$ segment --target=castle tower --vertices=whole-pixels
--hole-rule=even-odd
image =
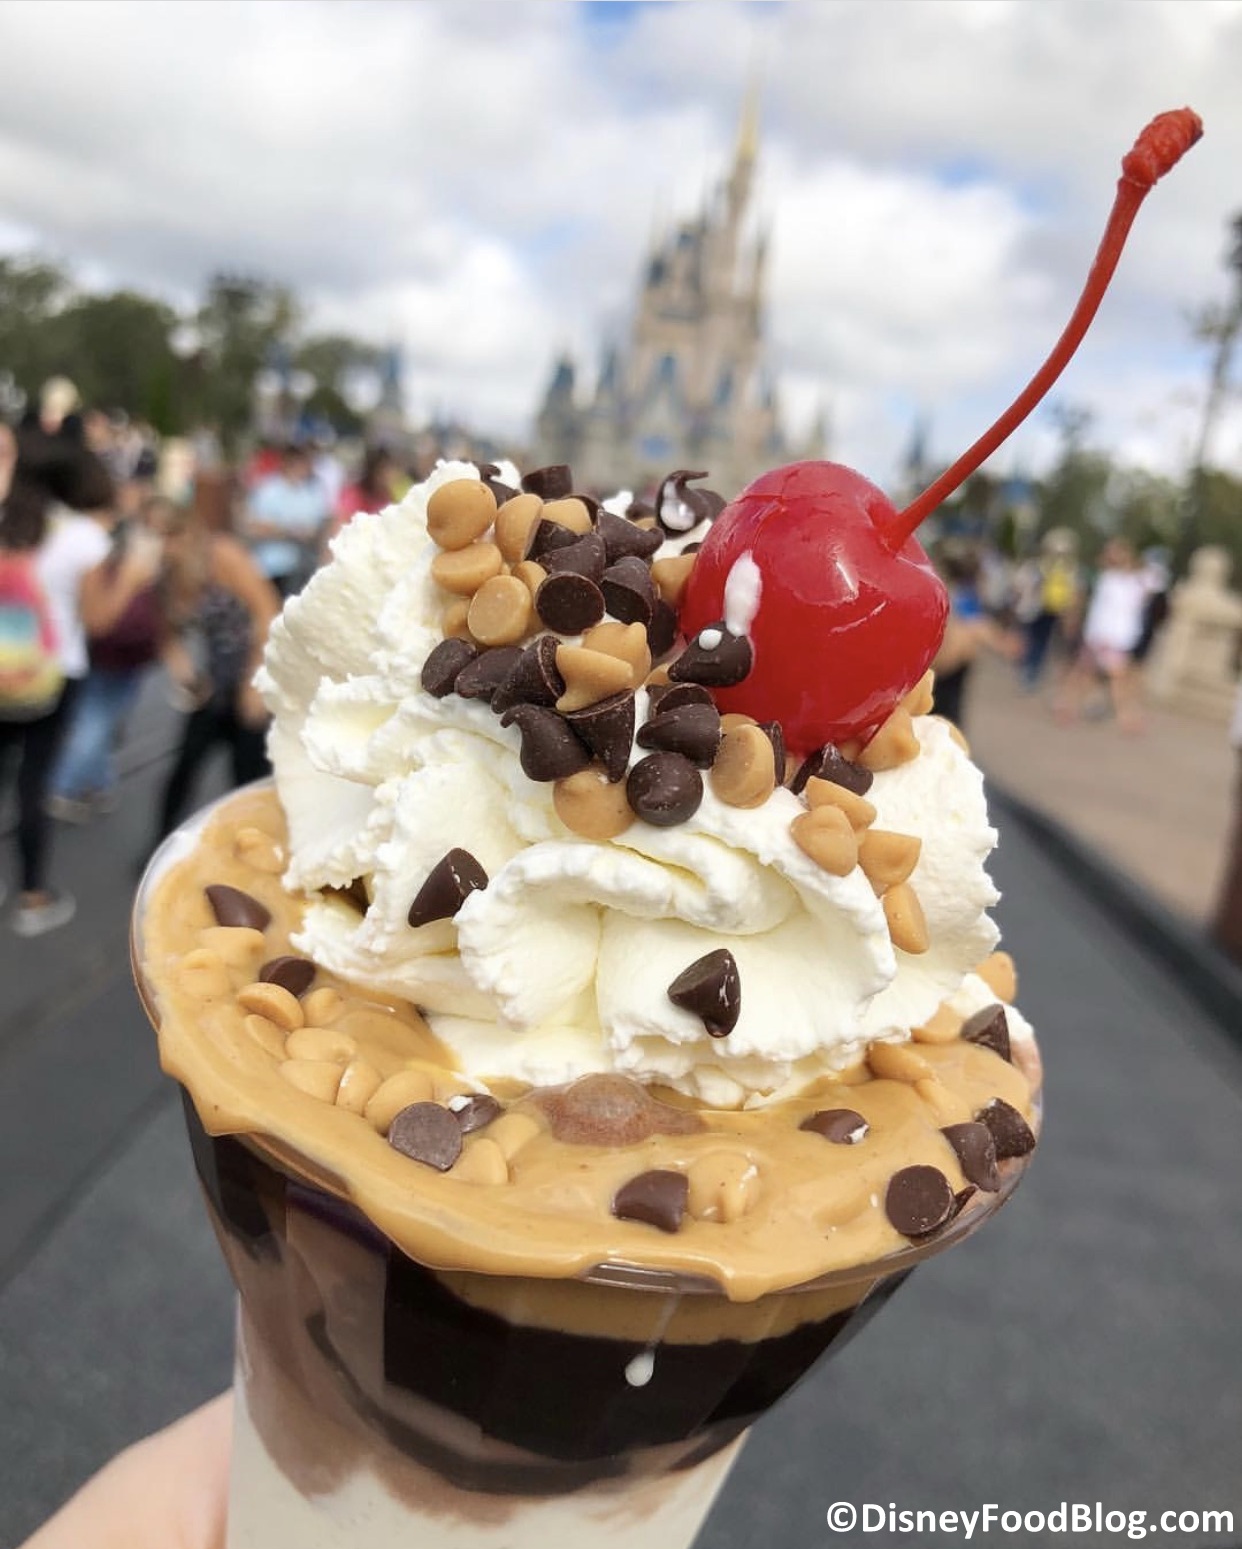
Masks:
[[[758,99],[752,90],[744,103],[731,165],[700,211],[654,240],[643,264],[628,340],[608,354],[591,404],[580,406],[566,390],[566,368],[572,385],[572,362],[559,362],[537,421],[539,461],[571,461],[580,487],[608,491],[619,486],[643,490],[676,466],[708,468],[713,486],[728,498],[762,470],[785,459],[786,447],[775,390],[765,370],[762,336],[769,233],[752,229],[751,205],[759,147]],[[576,460],[552,451],[576,443]]]

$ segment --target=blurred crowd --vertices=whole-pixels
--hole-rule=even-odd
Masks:
[[[307,445],[261,446],[239,471],[161,446],[151,428],[82,404],[72,382],[54,378],[17,425],[0,425],[0,791],[13,796],[18,891],[9,923],[20,936],[38,936],[70,921],[75,901],[50,880],[52,821],[81,823],[110,810],[118,800],[117,754],[145,677],[162,665],[180,722],[177,746],[142,859],[191,810],[203,766],[216,751],[226,753],[236,785],[266,773],[266,710],[251,683],[273,618],[320,564],[333,534],[359,512],[380,510],[408,488],[411,476],[386,450],[360,448],[352,460],[329,448]]]
[[[1030,696],[1049,686],[1051,711],[1058,722],[1111,716],[1124,735],[1142,734],[1141,670],[1168,612],[1172,579],[1168,553],[1156,547],[1140,554],[1123,538],[1110,538],[1090,568],[1080,558],[1076,535],[1067,529],[1053,529],[1043,536],[1034,553],[1012,560],[984,542],[948,537],[934,546],[933,559],[950,595],[950,613],[943,643],[935,662],[937,712],[962,725],[971,670],[981,651],[992,651],[1012,661],[1019,689]]]

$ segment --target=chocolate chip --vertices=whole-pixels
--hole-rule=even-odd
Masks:
[[[264,931],[271,920],[270,911],[250,894],[229,885],[213,884],[205,887],[204,891],[218,925],[226,927],[241,927]]]
[[[480,699],[490,704],[496,692],[512,671],[523,653],[520,646],[497,646],[483,651],[459,672],[453,689],[461,698]]]
[[[648,690],[653,705],[657,705],[660,714],[685,705],[698,704],[714,706],[715,703],[708,689],[699,684],[683,684],[651,685]]]
[[[747,676],[753,664],[753,652],[749,639],[743,635],[734,635],[720,622],[701,630],[669,668],[670,681],[691,682],[713,687],[726,687],[738,684]]]
[[[459,674],[479,656],[479,649],[473,643],[459,638],[450,638],[442,641],[434,647],[424,663],[421,673],[421,684],[424,690],[436,698],[443,698],[453,691]]]
[[[679,552],[682,555],[687,555],[694,554],[700,551],[703,545],[701,540],[696,540],[684,545]]]
[[[408,925],[416,928],[435,921],[454,917],[471,892],[486,889],[488,882],[487,873],[475,857],[465,849],[455,848],[448,851],[431,870],[411,905],[408,915]]]
[[[618,1190],[612,1202],[612,1213],[617,1218],[645,1223],[668,1233],[676,1232],[680,1227],[688,1202],[689,1180],[685,1174],[667,1169],[656,1169],[635,1176]]]
[[[724,506],[723,499],[711,491],[690,489],[687,482],[708,477],[707,471],[676,470],[668,475],[659,486],[656,497],[655,514],[658,522],[665,532],[672,535],[684,534],[704,521],[713,519]]]
[[[649,567],[642,559],[627,555],[612,564],[604,571],[601,584],[608,613],[614,618],[624,623],[639,623],[646,627],[652,620],[656,599],[656,592]]]
[[[722,736],[720,715],[713,703],[700,702],[677,704],[668,709],[662,701],[658,710],[638,732],[637,741],[642,748],[680,753],[700,768],[710,768],[718,752]]]
[[[778,784],[783,783],[787,752],[782,726],[778,720],[759,723],[760,727],[772,744],[776,779]]]
[[[607,562],[604,540],[596,533],[592,532],[578,538],[575,542],[544,553],[542,562],[549,575],[570,572],[587,577],[598,584],[604,575]]]
[[[657,751],[640,760],[630,771],[627,779],[626,794],[630,807],[640,819],[658,827],[672,827],[684,822],[696,812],[702,800],[703,788],[702,779],[694,765],[681,754]]]
[[[521,737],[520,765],[529,779],[538,782],[548,782],[562,779],[588,766],[591,762],[591,754],[562,716],[552,709],[535,705],[519,704],[506,711],[500,719],[503,726],[517,725]]]
[[[647,628],[648,644],[654,661],[658,661],[672,650],[676,642],[680,626],[678,614],[672,606],[662,598],[657,598],[651,621]]]
[[[605,610],[604,596],[598,585],[588,577],[568,572],[549,576],[540,584],[535,596],[535,609],[541,621],[549,628],[562,635],[579,635],[602,620]]]
[[[936,1168],[928,1165],[916,1165],[901,1169],[890,1179],[885,1198],[886,1216],[897,1231],[910,1238],[922,1237],[944,1225],[954,1214],[955,1194],[945,1175]]]
[[[860,1114],[853,1110],[841,1108],[818,1111],[807,1117],[798,1127],[802,1130],[817,1133],[830,1142],[836,1144],[857,1144],[869,1133],[869,1122]]]
[[[975,1115],[976,1119],[987,1128],[995,1144],[996,1156],[999,1161],[1026,1156],[1035,1149],[1036,1138],[1031,1128],[1019,1111],[1002,1099],[995,1098]]]
[[[496,1119],[504,1110],[499,1101],[489,1094],[471,1094],[463,1096],[451,1098],[447,1106],[457,1122],[462,1134],[468,1134],[485,1127]]]
[[[996,1003],[974,1014],[963,1024],[960,1035],[963,1040],[991,1050],[1007,1061],[1011,1061],[1011,1047],[1006,1013],[1003,1005]]]
[[[635,700],[632,692],[625,691],[578,710],[570,712],[564,717],[575,733],[602,762],[609,782],[616,783],[625,777],[633,742],[635,721]]]
[[[309,989],[317,971],[315,963],[306,958],[294,955],[283,955],[267,961],[259,968],[258,981],[276,984],[296,997],[300,997]]]
[[[995,1192],[999,1186],[996,1146],[991,1133],[985,1124],[977,1121],[955,1124],[941,1130],[958,1158],[962,1171],[968,1182],[987,1192]]]
[[[660,531],[639,528],[632,521],[601,508],[598,515],[596,531],[605,543],[607,561],[610,565],[625,557],[651,558],[661,546],[664,537]]]
[[[496,502],[498,508],[516,495],[518,491],[494,478],[489,477],[483,481],[491,491]]]
[[[543,561],[546,556],[562,548],[569,547],[577,543],[580,535],[565,527],[546,518],[541,518],[535,524],[530,533],[524,558]]]
[[[654,1134],[682,1135],[699,1132],[704,1124],[692,1111],[676,1108],[651,1097],[646,1088],[629,1077],[613,1074],[600,1074],[583,1077],[564,1088],[536,1092],[535,1101],[548,1120],[553,1135],[563,1143],[613,1147],[637,1145]]]
[[[448,1171],[460,1156],[463,1144],[463,1132],[455,1115],[446,1108],[435,1102],[417,1102],[399,1111],[392,1121],[387,1136],[389,1144],[403,1155],[443,1172]]]
[[[870,771],[846,759],[835,745],[827,744],[808,756],[800,766],[791,784],[791,789],[795,795],[801,793],[810,778],[821,778],[842,786],[860,796],[864,796],[872,784],[873,776]]]
[[[568,465],[549,465],[529,472],[521,480],[523,491],[535,494],[545,501],[562,498],[570,495],[572,491],[572,474]]]
[[[668,988],[668,998],[677,1006],[699,1017],[709,1035],[714,1038],[726,1037],[737,1024],[741,1007],[741,983],[736,961],[727,949],[716,949],[699,958],[675,978]]]
[[[502,713],[519,702],[551,707],[565,690],[565,682],[556,664],[556,653],[559,643],[554,635],[544,634],[524,649],[511,671],[491,698],[493,712]]]

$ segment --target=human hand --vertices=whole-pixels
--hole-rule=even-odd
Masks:
[[[225,1549],[229,1454],[232,1426],[232,1395],[228,1392],[153,1436],[126,1449],[100,1471],[24,1544],[23,1549]]]

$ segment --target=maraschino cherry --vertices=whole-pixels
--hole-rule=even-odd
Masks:
[[[1035,377],[998,421],[934,483],[900,513],[875,485],[841,464],[807,461],[764,473],[720,513],[701,547],[683,598],[679,619],[687,640],[724,623],[742,595],[742,628],[750,637],[754,663],[741,683],[714,691],[721,709],[781,723],[788,748],[795,753],[869,738],[925,673],[940,644],[948,612],[948,596],[914,534],[920,523],[992,454],[1043,398],[1072,356],[1099,307],[1142,199],[1202,134],[1201,120],[1189,108],[1161,114],[1148,125],[1124,160],[1113,209],[1082,294],[1064,333]],[[745,580],[750,558],[760,584],[756,607]]]

